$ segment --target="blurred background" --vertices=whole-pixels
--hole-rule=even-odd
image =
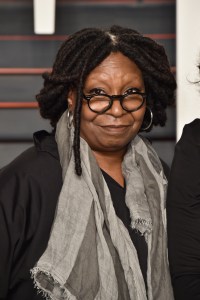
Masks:
[[[41,74],[52,67],[56,54],[61,43],[70,34],[85,27],[107,27],[111,25],[116,24],[132,28],[154,39],[165,47],[170,63],[172,72],[175,74],[176,70],[176,51],[175,47],[176,43],[176,7],[175,0],[83,0],[57,0],[55,6],[55,32],[52,34],[36,34],[34,30],[34,5],[32,0],[0,0],[0,168],[8,163],[21,152],[32,145],[32,133],[42,129],[51,130],[49,123],[41,118],[38,111],[35,96],[41,88],[43,83]],[[171,165],[176,139],[176,109],[175,106],[168,109],[168,120],[165,127],[156,127],[148,134],[160,157],[169,165]],[[45,12],[43,16],[45,19]]]

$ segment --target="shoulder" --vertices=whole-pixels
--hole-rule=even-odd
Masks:
[[[186,124],[184,128],[186,129],[184,130],[188,130],[195,131],[200,129],[200,119],[196,118],[198,119],[194,119],[191,123]]]
[[[0,194],[2,199],[9,195],[9,198],[15,197],[19,202],[26,200],[30,201],[32,195],[38,194],[42,195],[46,193],[51,197],[51,191],[53,194],[58,193],[62,183],[62,173],[58,157],[57,150],[57,146],[54,137],[42,131],[34,134],[34,146],[28,149],[21,154],[9,164],[3,168],[0,172]]]
[[[170,182],[169,191],[171,188],[179,186],[184,193],[191,194],[195,194],[197,190],[199,191],[199,186],[200,164],[200,120],[197,119],[189,124],[185,125],[183,131],[182,135],[175,148],[175,152],[172,164],[170,175]],[[187,191],[188,187],[190,188],[189,192]]]
[[[199,144],[200,146],[200,119],[196,119],[190,123],[185,125],[183,129],[183,131],[180,141],[180,143],[186,142],[185,141],[193,143],[194,142]]]
[[[194,162],[196,161],[197,164],[200,163],[200,119],[195,119],[194,121],[190,123],[185,125],[183,129],[182,135],[180,139],[177,143],[175,149],[175,160],[183,160],[187,159],[187,161]]]
[[[46,166],[48,166],[48,171],[52,167],[59,167],[59,158],[57,149],[57,145],[55,141],[54,136],[50,134],[45,131],[39,131],[34,134],[34,145],[26,150],[18,156],[10,163],[1,170],[1,175],[9,176],[12,174],[27,174],[40,176],[44,173],[48,174]]]

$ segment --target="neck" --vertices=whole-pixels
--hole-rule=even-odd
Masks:
[[[122,150],[115,152],[103,152],[93,151],[93,153],[95,157],[100,168],[106,172],[108,174],[122,186],[124,186],[124,178],[122,172],[122,167],[121,169],[123,159],[126,151],[126,149],[122,149]]]

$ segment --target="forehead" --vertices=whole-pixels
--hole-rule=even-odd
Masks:
[[[143,78],[141,70],[139,68],[136,64],[136,63],[120,52],[113,52],[108,56],[95,68],[90,72],[86,79],[86,83],[90,82],[91,80],[95,80],[95,81],[99,79],[102,81],[108,81],[112,79],[131,80],[129,79],[143,81]]]

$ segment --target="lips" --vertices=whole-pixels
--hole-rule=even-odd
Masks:
[[[123,124],[114,124],[116,125],[110,124],[107,125],[103,124],[105,125],[100,125],[98,126],[105,127],[116,128],[127,127],[131,125]]]
[[[124,132],[127,128],[128,127],[130,127],[130,125],[102,125],[104,126],[100,126],[103,130],[111,133],[120,133]]]

